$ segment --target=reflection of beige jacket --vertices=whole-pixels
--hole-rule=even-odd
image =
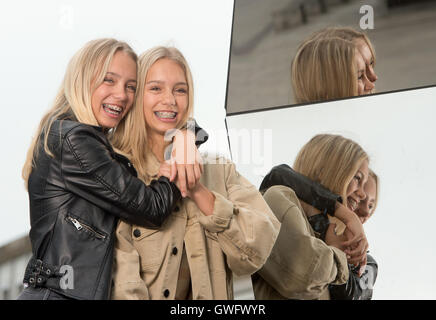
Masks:
[[[279,235],[270,256],[262,269],[252,276],[254,292],[256,299],[329,299],[328,284],[341,284],[346,282],[348,278],[348,267],[345,253],[335,247],[329,246],[316,237],[298,200],[293,190],[287,187],[278,185],[270,188],[264,193],[264,198],[278,219],[282,223]]]
[[[233,299],[232,271],[238,275],[249,275],[258,270],[265,262],[272,248],[281,226],[257,189],[236,171],[233,163],[220,158],[221,164],[205,164],[201,181],[216,197],[213,215],[205,216],[190,199],[186,198],[179,203],[174,212],[165,222],[159,230],[148,229],[120,222],[116,231],[117,241],[115,248],[114,283],[112,294],[112,299]],[[151,178],[158,173],[159,166],[157,160],[153,157],[148,166]]]

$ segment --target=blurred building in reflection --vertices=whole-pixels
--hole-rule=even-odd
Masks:
[[[31,256],[31,248],[30,241],[27,235],[0,247],[0,300],[7,300],[16,299],[21,292],[23,287],[22,283],[25,269],[28,262]]]

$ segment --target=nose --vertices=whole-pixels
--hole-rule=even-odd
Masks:
[[[377,81],[378,77],[375,73],[374,68],[371,66],[369,66],[368,69],[367,76],[370,81],[373,82]]]
[[[365,194],[364,189],[363,184],[356,190],[355,194],[359,197],[359,201],[363,201],[366,197],[366,192]]]
[[[365,91],[369,92],[373,90],[375,88],[375,84],[366,77],[365,78]]]
[[[174,94],[169,90],[167,90],[164,95],[163,99],[163,103],[166,105],[172,106],[176,105],[176,100]]]
[[[120,84],[116,86],[115,86],[114,90],[113,95],[116,99],[122,102],[123,102],[127,101],[128,97],[127,92],[127,90],[124,85]]]

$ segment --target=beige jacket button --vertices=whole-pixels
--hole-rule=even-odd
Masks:
[[[248,256],[244,254],[241,255],[241,260],[244,261],[246,261],[248,258]]]
[[[177,247],[174,247],[172,251],[173,256],[174,255],[177,255],[178,251]]]
[[[133,232],[133,235],[137,238],[141,236],[141,233],[139,229],[135,229]]]
[[[233,213],[235,214],[239,214],[239,208],[235,207],[234,206]]]

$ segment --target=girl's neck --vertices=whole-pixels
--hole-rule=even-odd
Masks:
[[[171,143],[168,141],[164,141],[164,136],[159,134],[154,134],[150,135],[148,141],[148,146],[149,144],[151,150],[156,157],[159,162],[164,162],[164,155],[166,147]]]

